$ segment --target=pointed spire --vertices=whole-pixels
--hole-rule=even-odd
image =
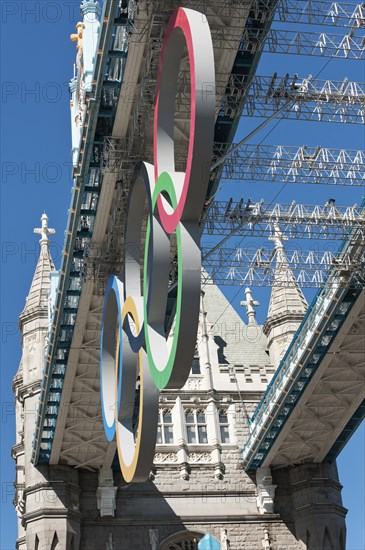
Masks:
[[[306,313],[308,306],[307,302],[293,274],[286,256],[283,243],[288,240],[282,233],[278,224],[275,224],[273,235],[269,238],[274,244],[274,255],[276,263],[274,274],[274,280],[272,288],[268,311],[268,316],[263,328],[264,332],[268,339],[268,345],[271,361],[276,367],[289,345],[295,332]]]
[[[268,238],[274,242],[276,265],[274,275],[274,281],[269,305],[268,316],[268,320],[290,314],[298,314],[304,316],[306,312],[308,305],[304,296],[290,268],[285,252],[283,243],[289,240],[284,236],[278,224],[274,224],[274,234]]]
[[[41,218],[41,228],[35,228],[34,233],[41,235],[40,244],[40,253],[30,289],[26,301],[26,305],[19,318],[21,323],[25,316],[33,310],[41,308],[47,312],[48,304],[48,295],[50,288],[50,272],[56,270],[50,253],[49,246],[50,242],[48,236],[50,234],[54,234],[55,230],[48,227],[48,217],[45,212],[44,212]]]

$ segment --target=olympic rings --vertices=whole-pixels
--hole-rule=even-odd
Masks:
[[[152,466],[157,429],[159,388],[182,388],[190,372],[196,341],[200,299],[201,259],[198,225],[207,190],[213,143],[215,112],[215,95],[207,92],[207,87],[215,83],[213,49],[209,26],[202,18],[202,13],[179,7],[173,14],[167,27],[161,54],[157,83],[154,117],[154,166],[144,162],[137,163],[132,178],[127,209],[124,251],[124,283],[115,276],[110,277],[105,297],[101,338],[101,400],[105,433],[110,442],[116,436],[119,460],[122,474],[126,482],[145,481]],[[179,68],[186,45],[190,67],[191,99],[189,142],[185,172],[176,172],[174,158],[174,114]],[[176,247],[177,281],[174,289],[170,288],[170,264],[171,246]],[[164,328],[167,310],[175,314],[171,330]],[[143,244],[142,229],[147,226]],[[143,261],[143,274],[141,283],[141,261]],[[149,214],[145,220],[145,205]]]
[[[109,279],[104,302],[100,345],[101,349],[100,357],[101,385],[101,399],[103,422],[106,435],[108,440],[113,441],[115,434],[115,410],[119,408],[120,403],[119,399],[121,386],[121,378],[115,378],[116,371],[115,365],[119,360],[119,352],[116,343],[116,332],[119,331],[118,340],[120,342],[120,332],[122,324],[121,319],[120,303],[124,293],[123,283],[115,277]],[[115,387],[117,387],[117,398],[115,395]]]

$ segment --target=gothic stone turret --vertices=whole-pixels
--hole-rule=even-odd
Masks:
[[[77,508],[78,504],[77,472],[64,466],[51,469],[48,465],[42,464],[35,467],[31,462],[31,451],[43,371],[48,329],[48,302],[51,285],[50,275],[55,268],[50,252],[48,235],[56,232],[49,228],[47,214],[41,216],[42,227],[33,231],[41,235],[40,244],[40,253],[33,279],[24,309],[19,316],[19,324],[22,335],[22,356],[18,371],[13,381],[16,404],[16,442],[11,451],[16,462],[15,503],[18,519],[18,529],[17,550],[49,550],[54,548],[71,549],[77,548],[79,533]]]
[[[275,226],[274,235],[270,238],[274,243],[275,247],[276,263],[273,285],[270,300],[268,312],[268,316],[263,329],[268,341],[268,347],[271,363],[277,368],[304,316],[308,306],[305,298],[294,277],[285,254],[283,243],[286,239],[282,234],[278,226]]]

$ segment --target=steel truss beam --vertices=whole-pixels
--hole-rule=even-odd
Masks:
[[[290,238],[334,240],[346,238],[354,228],[358,229],[365,239],[365,212],[356,205],[345,207],[336,207],[332,201],[323,206],[315,206],[292,203],[288,204],[265,205],[263,201],[257,203],[241,200],[235,203],[231,199],[227,201],[215,201],[207,211],[202,223],[204,236],[216,235],[220,236],[241,235],[267,237],[272,235],[274,225],[279,225],[282,232]]]
[[[202,284],[235,285],[271,286],[293,284],[293,275],[297,284],[303,287],[320,287],[325,284],[326,276],[330,270],[333,275],[330,284],[335,280],[339,284],[347,284],[352,274],[356,275],[354,284],[365,286],[365,281],[363,276],[365,259],[363,254],[336,253],[337,243],[333,243],[333,250],[301,250],[287,251],[285,262],[279,261],[275,249],[269,248],[258,248],[253,242],[251,246],[241,247],[224,247],[219,245],[215,248],[203,246],[202,251],[203,265],[206,271],[202,275]],[[93,255],[98,261],[105,263],[102,245],[93,245]],[[277,268],[282,274],[286,269],[287,277],[281,276],[279,282],[274,274]],[[112,272],[115,266],[106,261],[106,270]],[[266,237],[270,231],[267,225],[262,232]],[[174,271],[171,271],[171,284],[174,284]],[[364,223],[357,235],[363,234]],[[103,274],[98,274],[99,279]],[[245,236],[251,236],[249,232]],[[88,277],[86,272],[84,278]]]
[[[223,179],[238,181],[276,181],[292,183],[300,183],[361,186],[365,181],[365,151],[303,146],[286,146],[245,144],[239,145],[233,144],[227,152],[225,144],[214,143],[214,159],[218,159],[223,155],[227,155],[224,165],[212,170],[213,177],[218,176]],[[137,148],[132,151],[132,140],[107,137],[104,142],[103,155],[103,169],[107,172],[117,172],[130,168],[140,157],[140,153]],[[183,166],[186,155],[186,150],[177,146],[175,150],[175,157],[177,166]]]
[[[231,16],[236,13],[242,13],[242,8],[251,9],[251,0],[186,0],[184,4],[187,7],[191,7],[205,14],[211,11],[218,15],[226,15]],[[128,13],[128,18],[133,20],[137,14],[139,19],[144,15],[149,16],[153,13],[170,15],[174,9],[181,6],[181,0],[145,0],[138,6],[136,0],[129,0],[129,7],[123,10],[125,15]],[[272,14],[272,5],[265,0],[255,0],[255,5],[260,6],[266,10],[271,9]]]
[[[354,36],[354,29],[351,29],[350,34],[344,35],[286,30],[272,28],[265,32],[258,28],[247,27],[243,32],[239,50],[249,52],[253,54],[261,51],[279,54],[309,55],[314,56],[343,58],[356,60],[360,60],[365,57],[364,36]]]
[[[287,119],[295,119],[325,122],[354,123],[365,124],[365,83],[359,82],[350,82],[346,77],[343,81],[323,80],[313,79],[312,74],[305,78],[301,78],[296,74],[292,77],[288,74],[279,77],[275,72],[273,76],[262,76],[256,75],[252,77],[236,74],[229,75],[228,81],[222,82],[218,76],[216,85],[207,82],[206,89],[206,95],[216,93],[217,97],[223,97],[217,106],[217,115],[223,118],[232,119],[239,115],[266,118],[270,117],[287,105],[283,115]],[[190,99],[184,71],[180,76],[180,85],[177,98],[177,104],[182,115],[187,119],[190,106]],[[144,91],[144,99],[140,114],[149,112],[153,104],[155,89],[155,82],[147,82]]]
[[[347,253],[335,253],[331,251],[305,251],[301,250],[287,251],[285,262],[279,262],[275,249],[257,249],[252,246],[252,251],[248,248],[219,248],[214,254],[208,249],[202,249],[203,264],[209,276],[203,275],[203,284],[268,286],[283,285],[293,285],[293,275],[297,284],[302,287],[324,287],[327,273],[331,270],[333,274],[330,284],[336,281],[340,284],[346,284],[353,274],[357,274],[357,284],[364,286],[365,281],[363,277],[364,255],[353,256]],[[277,268],[281,274],[280,281],[274,276]],[[286,269],[287,279],[284,275]]]
[[[364,186],[365,178],[365,151],[359,150],[334,149],[321,147],[295,146],[285,146],[244,144],[239,147],[232,145],[232,153],[227,155],[221,175],[223,179],[239,181],[245,180],[254,181],[275,181],[306,184],[320,184]],[[215,154],[219,157],[225,153],[224,148],[216,144]]]
[[[365,9],[363,4],[359,4],[354,7],[355,4],[329,1],[295,0],[279,0],[276,7],[271,10],[267,9],[266,14],[270,17],[275,10],[275,19],[284,22],[307,24],[315,25],[343,27],[363,26],[365,17]],[[257,18],[261,23],[266,21],[260,14],[260,6],[255,7],[255,1],[253,9],[257,14]]]
[[[308,2],[301,6],[299,2],[290,1],[270,2],[255,1],[250,5],[245,2],[236,3],[220,0],[209,4],[209,9],[203,1],[202,8],[207,17],[220,18],[221,25],[211,22],[211,30],[215,48],[224,49],[237,49],[254,53],[261,51],[302,55],[331,56],[355,59],[362,59],[364,55],[364,46],[362,37],[354,37],[356,30],[363,25],[364,9],[362,5],[352,6],[348,4],[342,7],[335,3],[321,2]],[[139,28],[130,25],[128,32],[130,42],[147,43],[156,48],[161,44],[161,33],[151,34],[147,32],[152,18],[155,26],[163,24],[163,18],[173,7],[171,2],[152,3],[149,8],[139,18]],[[274,15],[276,20],[284,22],[312,24],[322,24],[331,26],[351,28],[347,35],[343,35],[274,29],[263,30],[262,25],[273,19]],[[239,21],[242,20],[242,11],[245,7],[249,16],[245,28],[241,26],[229,27],[235,31],[235,38],[228,36],[225,31],[226,27],[223,22],[228,14]]]
[[[272,77],[260,76],[254,76],[251,81],[233,74],[230,79],[232,87],[230,91],[230,96],[237,96],[237,100],[227,97],[223,98],[220,109],[220,114],[232,117],[242,113],[243,116],[270,117],[287,103],[287,108],[284,112],[285,119],[296,119],[323,122],[356,123],[361,124],[365,122],[365,83],[349,82],[346,77],[343,81],[321,80],[314,79],[311,75],[307,78],[299,78],[298,75],[279,77],[275,72]],[[243,110],[238,95],[247,95]]]
[[[354,5],[353,3],[333,2],[329,0],[280,0],[276,2],[269,0],[255,0],[251,3],[246,0],[208,0],[194,0],[194,8],[205,13],[213,12],[216,16],[227,17],[242,14],[242,8],[246,7],[250,9],[253,20],[264,23],[272,19],[274,15],[277,20],[285,22],[304,23],[315,25],[332,25],[350,27],[356,22],[361,27],[364,17],[364,8],[363,4]],[[181,5],[180,0],[145,0],[143,4],[145,8],[145,15],[150,17],[152,13],[160,14],[165,13],[169,14],[172,10]],[[124,11],[132,21],[136,14],[136,3],[130,1],[129,14],[128,8]],[[143,17],[143,13],[139,12],[139,18]],[[190,7],[187,0],[185,6]]]

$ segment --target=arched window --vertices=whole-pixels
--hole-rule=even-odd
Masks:
[[[230,443],[229,427],[229,423],[227,411],[226,409],[221,408],[218,412],[219,423],[220,433],[221,443],[225,444],[226,443]]]
[[[192,364],[191,374],[194,375],[200,375],[201,373],[200,358],[198,348],[196,347],[195,349],[194,356]]]
[[[187,442],[190,444],[204,444],[208,443],[207,429],[206,420],[206,414],[204,409],[185,409],[185,418],[186,428]]]
[[[195,532],[190,532],[184,531],[171,536],[167,539],[161,543],[160,550],[198,550],[198,542],[203,538],[203,534]]]
[[[173,434],[173,430],[172,413],[171,409],[160,409],[159,412],[158,428],[157,435],[157,439],[156,444],[174,444]]]

